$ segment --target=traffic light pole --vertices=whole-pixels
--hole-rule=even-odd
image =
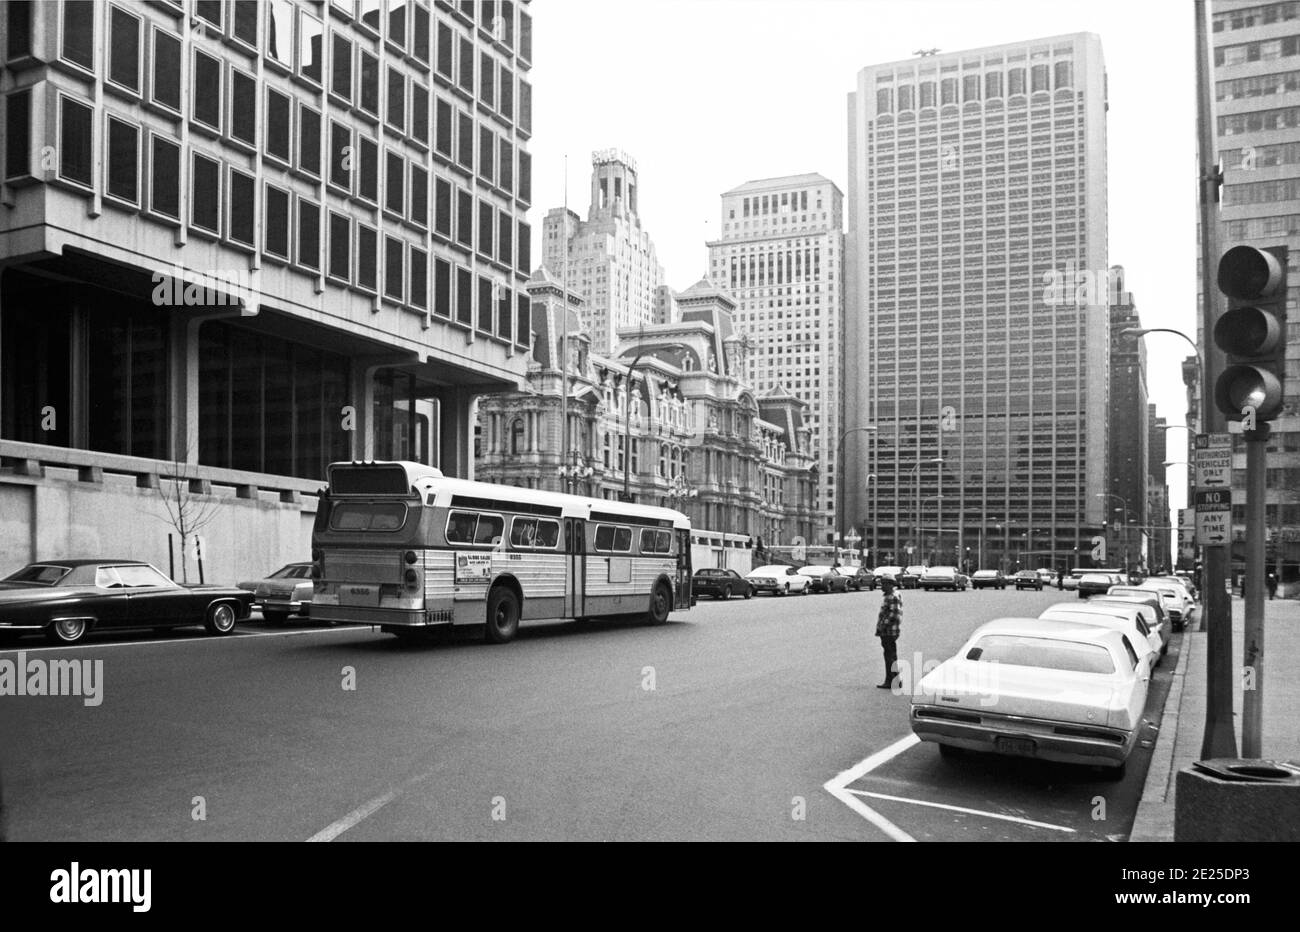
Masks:
[[[1262,759],[1262,712],[1264,677],[1265,529],[1266,446],[1271,426],[1265,421],[1255,430],[1245,432],[1247,473],[1245,537],[1246,541],[1244,644],[1243,672],[1246,678],[1243,691],[1242,738],[1242,757],[1248,759]]]
[[[1207,5],[1206,0],[1196,0],[1194,5],[1197,79],[1199,216],[1202,276],[1202,336],[1203,367],[1201,386],[1202,432],[1224,432],[1227,428],[1226,416],[1218,410],[1213,397],[1216,380],[1225,367],[1225,353],[1210,339],[1215,323],[1216,296],[1212,273],[1217,261],[1218,194],[1221,178],[1218,166]],[[1207,637],[1207,690],[1206,721],[1201,752],[1202,759],[1237,757],[1237,745],[1233,723],[1232,632],[1231,598],[1225,587],[1228,576],[1228,552],[1225,546],[1206,546],[1204,550],[1202,587]]]

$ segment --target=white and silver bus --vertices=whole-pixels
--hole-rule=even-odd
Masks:
[[[487,639],[501,644],[514,638],[520,621],[638,614],[654,624],[665,622],[670,611],[689,609],[691,602],[690,522],[685,515],[670,509],[444,477],[439,469],[411,462],[348,462],[331,464],[312,533],[314,590],[311,609],[312,620],[368,623],[404,639],[419,636],[436,626],[486,624]]]

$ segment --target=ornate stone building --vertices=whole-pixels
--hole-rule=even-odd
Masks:
[[[619,332],[620,343],[611,357],[591,353],[590,335],[581,327],[581,298],[570,293],[566,312],[562,285],[543,268],[526,285],[531,300],[533,341],[526,391],[485,396],[479,401],[475,474],[480,480],[615,499],[625,495],[635,501],[672,507],[687,513],[696,527],[752,535],[770,546],[813,534],[817,472],[802,401],[778,387],[759,397],[743,378],[747,342],[732,327],[733,300],[704,280],[679,295],[680,319]],[[568,416],[567,449],[562,425]],[[567,405],[563,402],[567,358]]]

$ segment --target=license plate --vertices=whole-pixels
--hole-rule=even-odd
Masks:
[[[368,586],[344,584],[340,586],[339,601],[340,605],[361,606],[369,606],[374,607],[379,605],[379,587],[375,585]]]
[[[1029,738],[998,736],[995,740],[995,747],[998,752],[1019,756],[1034,756],[1036,752],[1036,742]]]

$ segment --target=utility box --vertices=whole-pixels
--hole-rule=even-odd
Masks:
[[[1263,760],[1213,759],[1199,762],[1177,773],[1175,803],[1175,842],[1300,842],[1300,763]]]

